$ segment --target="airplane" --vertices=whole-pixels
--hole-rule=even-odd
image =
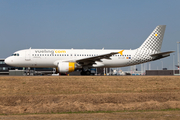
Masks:
[[[170,56],[170,53],[172,53],[175,51],[161,52],[161,48],[165,31],[166,25],[158,25],[140,47],[136,49],[132,50],[128,50],[120,49],[121,50],[111,49],[106,50],[104,49],[30,49],[32,48],[17,51],[12,54],[13,55],[5,59],[5,63],[11,66],[20,67],[26,67],[41,68],[39,67],[56,68],[56,73],[67,73],[72,72],[78,69],[81,69],[81,75],[89,75],[91,74],[89,70],[89,68],[105,67],[111,68],[118,67],[123,67],[135,65],[156,60]]]

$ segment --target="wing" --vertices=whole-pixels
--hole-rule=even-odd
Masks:
[[[115,54],[118,54],[120,52],[111,52],[111,53],[99,55],[98,56],[86,57],[88,58],[77,59],[76,62],[82,65],[90,65],[95,64],[96,61],[102,62],[101,59],[112,59],[110,57]]]
[[[81,66],[90,66],[97,63],[94,62],[103,62],[100,60],[104,59],[108,59],[111,60],[111,58],[110,57],[115,54],[119,54],[123,55],[123,51],[125,50],[122,50],[118,52],[113,52],[99,55],[95,56],[87,57],[79,59],[75,59],[65,60],[67,62],[75,62],[79,64]]]

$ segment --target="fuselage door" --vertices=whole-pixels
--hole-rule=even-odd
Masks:
[[[70,54],[68,55],[70,55],[70,59],[73,59],[74,57],[74,52],[72,47]]]
[[[27,50],[25,52],[25,59],[26,61],[30,61],[31,59],[31,49]]]

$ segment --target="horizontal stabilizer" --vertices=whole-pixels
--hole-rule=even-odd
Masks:
[[[150,56],[155,57],[166,57],[170,55],[170,53],[176,52],[174,51],[169,51],[167,52],[162,52],[150,55]]]

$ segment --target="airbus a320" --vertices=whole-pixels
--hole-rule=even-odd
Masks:
[[[133,50],[115,49],[107,49],[109,50],[101,49],[32,49],[28,49],[20,50],[15,52],[9,57],[5,59],[5,63],[11,66],[20,67],[34,67],[36,68],[41,67],[56,68],[57,73],[66,73],[74,71],[77,69],[81,69],[82,70],[81,74],[84,75],[89,75],[91,71],[88,71],[89,68],[106,67],[111,67],[109,68],[118,67],[123,67],[135,65],[143,63],[160,59],[171,55],[169,54],[175,51],[161,52],[161,48],[163,40],[165,30],[166,26],[164,25],[158,25],[154,30],[139,48]]]

